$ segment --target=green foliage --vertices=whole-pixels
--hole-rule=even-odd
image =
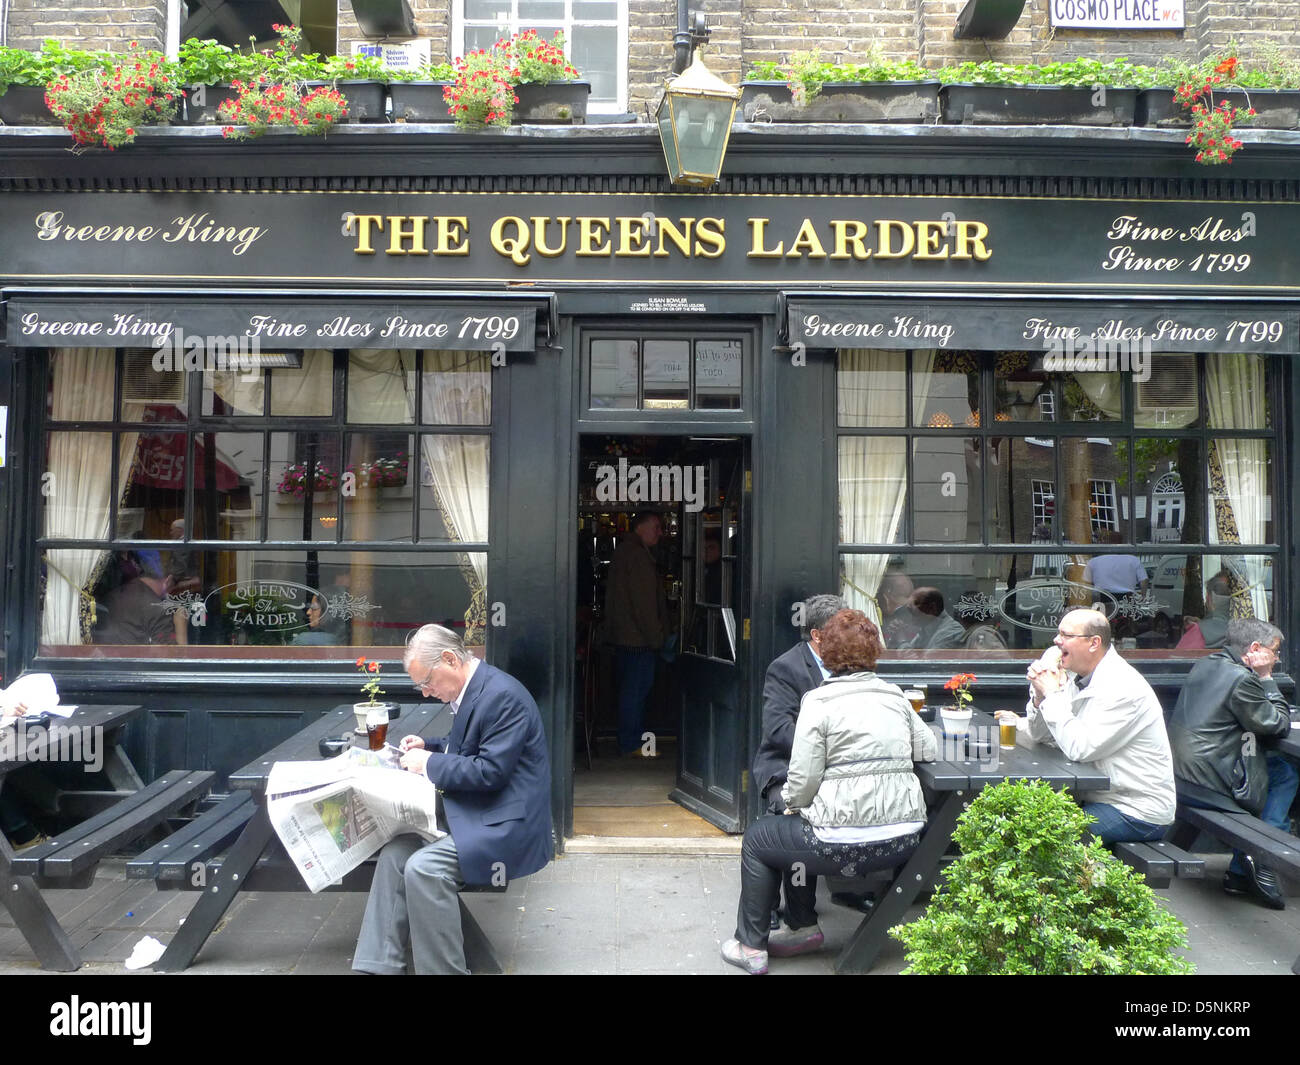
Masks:
[[[379,57],[361,54],[350,57],[336,55],[323,60],[322,75],[326,81],[351,80],[373,80],[385,82],[390,81],[390,72]]]
[[[201,85],[230,84],[237,80],[251,80],[266,68],[266,57],[255,51],[245,53],[213,40],[201,40],[192,37],[181,44],[178,58],[182,83],[188,86]]]
[[[1162,907],[1139,874],[1110,855],[1097,840],[1083,843],[1080,836],[1091,819],[1071,799],[1043,782],[1007,781],[983,791],[960,818],[954,836],[963,853],[945,872],[945,883],[920,920],[890,930],[905,945],[909,974],[1009,975],[1014,974],[1185,974],[1192,967],[1175,952],[1187,945],[1183,923]]]
[[[753,64],[749,75],[750,79],[786,81],[796,101],[804,104],[818,95],[825,84],[861,84],[883,82],[933,80],[936,76],[912,60],[890,61],[882,59],[874,49],[866,62],[859,64],[841,64],[822,61],[820,53],[816,50],[808,52],[794,52],[785,63],[766,61]]]
[[[1119,87],[1142,87],[1153,77],[1152,68],[1135,65],[1126,58],[1103,60],[1081,58],[1038,65],[1026,64],[1010,64],[988,61],[979,63],[969,62],[941,69],[936,75],[945,83],[978,84],[1049,85],[1086,87],[1100,86]]]
[[[40,52],[8,47],[0,47],[0,93],[6,92],[10,84],[25,86],[44,87],[61,75],[70,75],[93,69],[104,70],[112,66],[115,57],[105,52],[68,49],[57,40],[46,39]]]
[[[392,82],[411,82],[418,81],[441,82],[452,82],[455,77],[455,71],[451,63],[429,61],[417,67],[401,70],[391,70],[387,72],[388,80]]]

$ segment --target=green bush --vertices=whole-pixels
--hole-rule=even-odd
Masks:
[[[945,882],[920,920],[890,930],[906,946],[907,973],[932,975],[1089,974],[1184,974],[1192,967],[1175,952],[1186,946],[1185,927],[1163,907],[1140,875],[1113,857],[1096,839],[1083,843],[1082,833],[1092,819],[1070,799],[1043,782],[1006,782],[984,790],[960,817],[954,835],[962,854],[945,872]]]

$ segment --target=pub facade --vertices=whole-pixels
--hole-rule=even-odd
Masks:
[[[737,123],[719,184],[707,192],[673,190],[654,127],[635,123],[463,133],[450,127],[350,126],[319,140],[274,137],[234,147],[214,129],[145,130],[130,151],[69,154],[62,130],[0,129],[3,462],[0,479],[5,674],[53,672],[65,702],[142,702],[150,716],[130,739],[141,772],[238,768],[328,708],[360,698],[356,659],[379,660],[390,699],[413,700],[399,661],[407,633],[428,620],[447,624],[535,694],[551,739],[556,843],[575,833],[575,770],[589,768],[616,716],[601,628],[605,570],[633,512],[659,511],[666,533],[656,552],[677,640],[660,661],[648,727],[673,765],[672,799],[725,832],[740,832],[759,809],[748,771],[759,735],[764,668],[797,639],[802,599],[833,590],[880,622],[890,645],[879,671],[941,697],[954,671],[977,673],[976,704],[988,709],[1022,705],[1025,665],[1048,645],[1065,610],[1100,604],[1126,656],[1167,700],[1225,618],[1252,615],[1297,632],[1291,573],[1300,333],[1300,133],[1256,131],[1230,169],[1197,167],[1177,130],[773,125]]]

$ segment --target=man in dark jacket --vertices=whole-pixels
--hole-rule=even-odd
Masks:
[[[402,739],[402,768],[426,775],[439,791],[439,827],[450,834],[430,844],[414,834],[397,836],[379,855],[353,962],[353,969],[380,975],[404,972],[408,941],[416,974],[467,974],[457,892],[466,884],[502,885],[543,868],[553,854],[550,802],[551,781],[547,741],[538,708],[530,693],[513,677],[474,658],[454,632],[431,623],[412,635],[403,660],[406,671],[420,691],[448,704],[454,719],[447,740],[428,743],[413,735]]]
[[[1174,762],[1175,784],[1181,803],[1231,812],[1251,812],[1272,826],[1289,832],[1289,810],[1300,783],[1300,772],[1277,753],[1261,757],[1255,748],[1259,740],[1289,734],[1291,709],[1271,675],[1284,637],[1278,628],[1256,619],[1234,619],[1227,624],[1225,648],[1203,659],[1190,671],[1167,726]],[[1259,865],[1251,855],[1237,851],[1225,877],[1224,890],[1233,895],[1251,894],[1268,907],[1281,910],[1286,906],[1274,874]]]

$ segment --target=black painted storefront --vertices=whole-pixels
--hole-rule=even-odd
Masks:
[[[0,224],[7,346],[0,348],[0,402],[9,407],[7,465],[0,473],[5,680],[33,667],[54,671],[67,701],[145,702],[150,720],[130,738],[136,762],[149,777],[177,767],[230,771],[357,690],[351,664],[38,660],[38,551],[45,343],[112,345],[114,313],[170,323],[191,334],[238,332],[257,313],[301,324],[310,332],[272,338],[285,346],[378,346],[391,317],[425,322],[448,347],[476,320],[524,312],[493,371],[488,597],[507,603],[507,624],[487,627],[487,657],[520,678],[536,696],[552,739],[556,825],[571,826],[574,737],[578,445],[587,434],[743,440],[752,486],[745,499],[747,559],[740,592],[750,638],[739,642],[733,705],[718,719],[726,740],[695,803],[735,830],[755,811],[745,774],[758,736],[763,668],[794,640],[790,604],[838,583],[835,348],[840,342],[900,349],[943,333],[953,347],[1044,346],[1031,321],[1155,337],[1155,350],[1187,350],[1185,339],[1161,347],[1161,329],[1197,336],[1197,351],[1261,351],[1276,357],[1277,411],[1295,410],[1300,391],[1289,357],[1300,351],[1300,182],[1294,178],[1300,135],[1278,134],[1249,146],[1227,174],[1195,167],[1176,133],[1053,130],[1032,138],[989,130],[738,129],[717,193],[669,195],[657,143],[645,128],[478,137],[406,127],[235,147],[200,131],[156,133],[128,152],[68,156],[54,132],[0,131]],[[583,337],[608,329],[639,332],[717,330],[746,337],[745,399],[740,410],[591,411],[584,402]],[[1277,529],[1295,512],[1295,435],[1287,421],[1275,459]],[[980,702],[1004,701],[1023,691],[1023,662],[981,663]],[[1297,632],[1300,608],[1289,590],[1291,545],[1283,539],[1274,576],[1280,626]],[[953,663],[882,664],[882,673],[941,684]],[[1209,273],[1192,259],[1245,246],[1252,264]],[[1171,659],[1142,666],[1164,696],[1190,663]],[[1103,266],[1120,246],[1181,265]],[[1230,322],[1271,323],[1244,344],[1223,336]],[[1134,217],[1151,232],[1107,237],[1119,217]],[[231,229],[210,240],[188,237],[209,223]],[[1228,237],[1250,214],[1250,234]]]

